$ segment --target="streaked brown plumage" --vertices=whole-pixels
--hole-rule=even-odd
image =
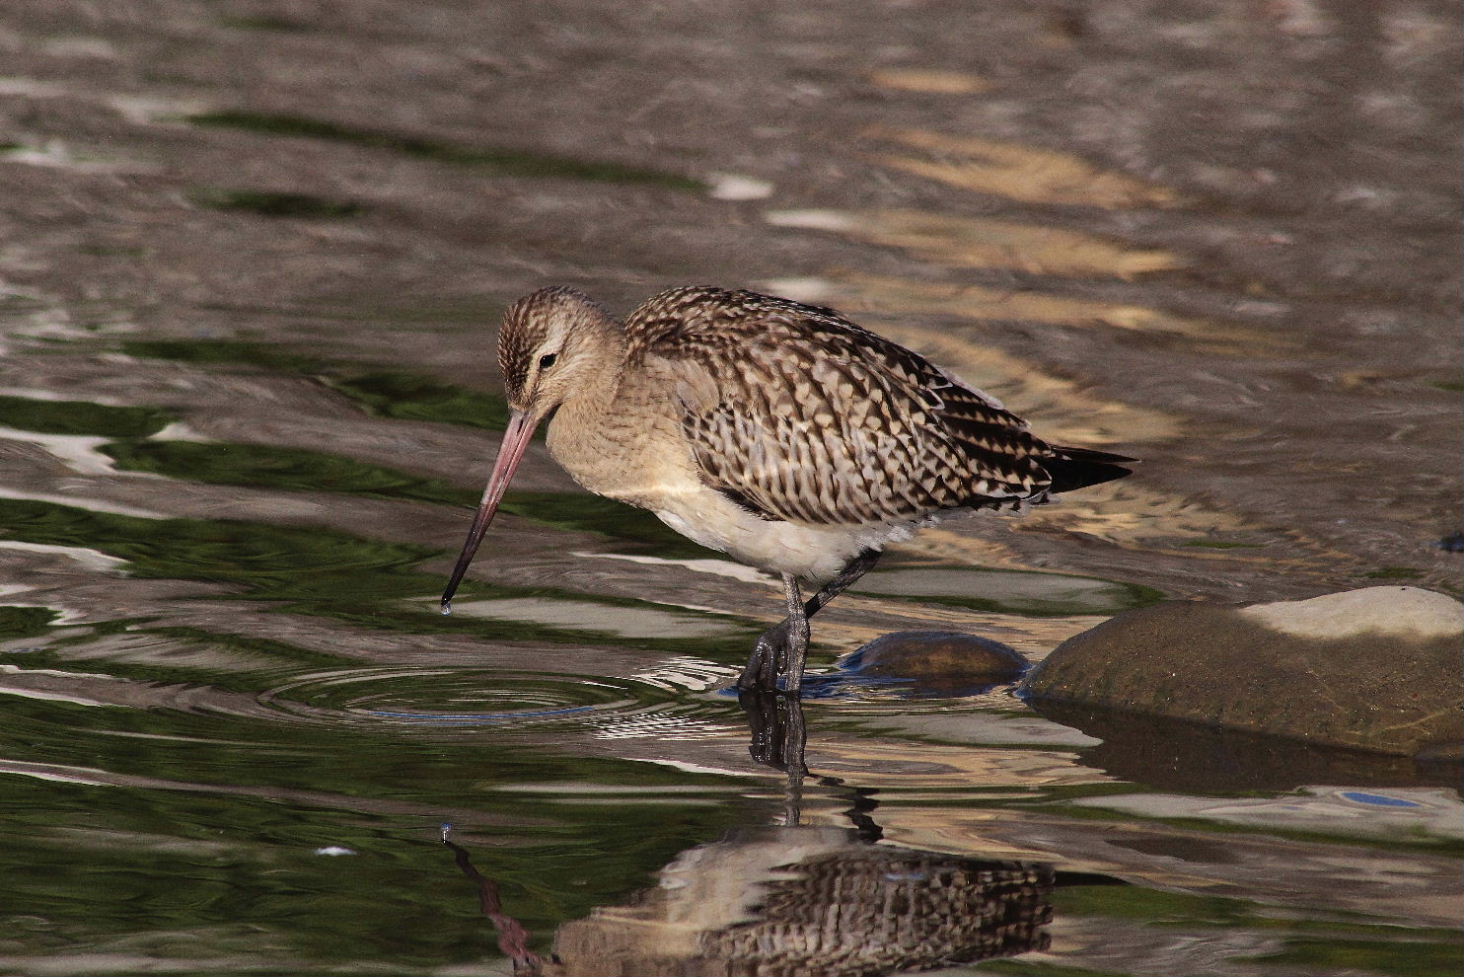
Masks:
[[[798,688],[807,636],[807,618],[874,564],[884,545],[933,520],[976,508],[1013,508],[1047,501],[1051,494],[1126,476],[1122,455],[1051,445],[1033,435],[1023,420],[917,354],[855,325],[833,311],[755,293],[704,287],[675,288],[653,297],[620,323],[580,292],[557,286],[526,295],[507,311],[499,342],[499,359],[514,414],[481,507],[443,602],[445,609],[538,422],[552,415],[547,442],[551,453],[586,489],[650,509],[674,528],[698,542],[784,576],[790,617],[763,637],[739,684]],[[826,585],[804,605],[798,580]]]

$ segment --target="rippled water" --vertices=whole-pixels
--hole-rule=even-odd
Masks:
[[[1005,687],[861,671],[847,653],[893,631],[965,631],[1006,643],[1033,660],[1106,616],[1169,597],[1267,601],[1398,580],[1458,595],[1459,558],[1436,544],[1459,528],[1457,27],[1448,3],[1011,4],[735,5],[154,3],[58,3],[0,8],[0,971],[7,973],[655,973],[926,970],[977,974],[1454,975],[1462,963],[1458,768],[1027,707]],[[502,305],[551,280],[578,284],[622,311],[665,284],[715,280],[833,304],[999,395],[1047,436],[1142,456],[1138,474],[1011,520],[948,522],[900,548],[816,621],[811,685],[801,708],[725,690],[782,601],[774,581],[686,542],[647,514],[584,495],[534,447],[448,619],[435,606],[506,417],[491,346]]]

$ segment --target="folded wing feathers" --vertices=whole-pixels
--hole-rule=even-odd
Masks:
[[[1029,433],[1026,423],[991,398],[904,348],[867,331],[828,310],[752,293],[694,287],[670,290],[652,298],[626,320],[631,356],[666,375],[683,409],[683,427],[706,483],[765,516],[814,524],[857,524],[922,517],[945,509],[1012,506],[1044,500],[1054,481],[1042,463],[1070,456]],[[1068,467],[1076,473],[1119,457],[1071,448],[1082,461]]]

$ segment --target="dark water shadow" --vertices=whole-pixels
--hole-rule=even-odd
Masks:
[[[467,851],[444,837],[460,871],[478,887],[481,910],[494,924],[501,949],[523,975],[727,975],[854,975],[930,969],[1047,948],[1055,872],[1047,863],[972,859],[875,843],[883,833],[871,815],[877,806],[871,791],[848,787],[835,777],[817,777],[820,787],[850,792],[849,827],[814,827],[800,823],[806,730],[799,698],[773,693],[746,693],[739,698],[750,727],[749,750],[754,760],[787,774],[782,825],[741,829],[718,841],[687,849],[659,871],[659,885],[558,927],[548,956],[529,951],[530,936],[503,908],[496,884],[476,871]]]
[[[1029,703],[1044,717],[1104,741],[1083,751],[1083,762],[1117,778],[1164,790],[1199,794],[1256,791],[1289,791],[1305,785],[1338,784],[1362,787],[1403,786],[1439,786],[1458,789],[1464,778],[1464,766],[1456,761],[1430,761],[1317,745],[1291,739],[1036,698]]]
[[[367,211],[365,205],[353,200],[338,200],[295,191],[271,191],[237,188],[209,187],[196,189],[188,196],[197,206],[224,211],[235,211],[276,218],[342,218],[358,216]]]
[[[484,168],[501,175],[547,179],[564,179],[627,184],[647,184],[675,190],[697,192],[705,188],[701,181],[679,174],[601,160],[588,160],[503,146],[472,146],[420,135],[394,132],[382,129],[361,128],[295,114],[227,110],[190,115],[184,120],[200,127],[239,130],[268,136],[329,141],[441,163]]]

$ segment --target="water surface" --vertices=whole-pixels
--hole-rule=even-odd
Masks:
[[[1459,529],[1457,27],[1446,3],[993,5],[905,3],[871,17],[813,5],[419,5],[373,0],[334,8],[281,4],[28,5],[0,12],[0,402],[0,969],[7,973],[432,973],[587,972],[613,958],[635,973],[796,964],[813,931],[838,934],[814,954],[828,973],[1317,975],[1457,974],[1462,958],[1458,768],[1029,708],[1004,686],[955,688],[847,674],[837,659],[894,630],[961,630],[1006,643],[1033,660],[1107,616],[1163,598],[1270,601],[1399,580],[1458,595],[1459,557],[1436,544]],[[724,691],[782,602],[776,582],[680,539],[649,515],[584,495],[535,446],[448,619],[435,606],[507,417],[491,348],[497,315],[515,296],[551,281],[579,285],[621,312],[665,285],[713,281],[833,304],[998,395],[1046,436],[1143,457],[1140,472],[1027,515],[945,523],[903,546],[816,621],[815,687],[800,710]]]

